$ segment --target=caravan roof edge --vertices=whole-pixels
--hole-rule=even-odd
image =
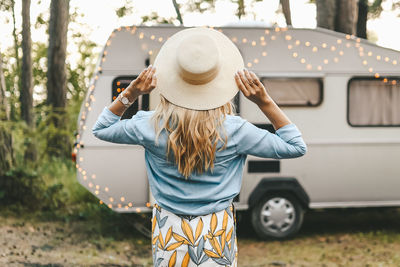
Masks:
[[[310,28],[301,27],[303,28],[293,27],[289,26],[285,27],[261,26],[257,25],[253,26],[247,25],[241,26],[206,26],[219,29],[273,29],[278,28],[283,29],[281,28],[297,31],[295,30],[315,31],[333,36],[342,38],[346,39],[347,34],[320,27]],[[111,34],[119,31],[118,29],[126,27],[135,27],[144,29],[149,28],[181,28],[183,29],[195,27],[197,26],[176,26],[172,24],[159,24],[154,26],[140,25],[122,26],[113,30]],[[398,50],[391,48],[381,46],[372,42],[367,39],[362,38],[354,35],[349,35],[351,36],[351,40],[356,41],[358,38],[364,44],[370,45],[379,48],[389,50],[395,52],[400,53],[400,50]],[[201,27],[203,26],[198,26]]]

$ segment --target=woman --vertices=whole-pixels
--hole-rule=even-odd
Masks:
[[[303,156],[306,152],[307,148],[296,125],[292,123],[267,93],[263,85],[254,73],[243,68],[243,60],[236,46],[224,35],[218,31],[206,28],[193,28],[180,31],[169,38],[160,50],[154,63],[155,67],[150,66],[142,71],[119,96],[112,104],[104,108],[92,129],[93,134],[100,139],[116,143],[133,144],[142,145],[145,149],[145,159],[150,188],[156,202],[153,208],[152,227],[152,242],[153,262],[155,266],[237,266],[237,245],[235,211],[232,202],[240,190],[244,165],[248,154],[268,158],[293,158]],[[232,99],[240,89],[245,97],[254,102],[268,118],[276,130],[276,135],[259,128],[239,116],[236,116]],[[126,109],[140,95],[149,93],[156,87],[160,90],[160,103],[153,111],[140,111],[128,120],[119,120]]]

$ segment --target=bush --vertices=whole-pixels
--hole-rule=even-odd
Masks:
[[[14,167],[0,177],[0,205],[4,206],[11,205],[21,205],[22,208],[27,208],[31,210],[50,209],[59,207],[63,205],[58,195],[63,187],[63,185],[59,183],[47,187],[44,181],[37,171],[22,167]]]

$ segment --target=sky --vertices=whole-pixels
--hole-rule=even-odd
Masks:
[[[76,8],[85,15],[79,19],[79,22],[89,25],[82,29],[89,38],[100,45],[104,45],[112,30],[121,26],[131,25],[140,23],[140,17],[149,14],[153,11],[164,17],[177,17],[171,0],[131,0],[134,6],[132,14],[124,18],[120,19],[115,15],[115,9],[120,7],[124,4],[125,0],[71,0],[70,5],[71,10]],[[238,18],[234,14],[237,6],[228,0],[218,0],[216,3],[216,8],[215,12],[206,12],[202,14],[187,14],[183,16],[185,26],[201,26],[205,25],[220,26],[234,22],[238,22]],[[389,11],[384,11],[379,19],[368,21],[367,29],[375,32],[378,38],[377,44],[386,47],[398,50],[400,51],[400,35],[394,33],[393,29],[400,29],[400,19],[395,12]],[[276,21],[279,27],[286,26],[284,18],[282,14],[275,14],[278,8],[279,0],[267,0],[256,3],[250,8],[251,1],[245,0],[246,5],[252,10],[257,11],[255,17],[251,14],[241,20],[244,22],[263,21],[267,26]],[[304,28],[316,28],[316,8],[314,4],[308,4],[309,0],[290,0],[292,15],[292,21],[293,27]],[[0,49],[4,50],[7,47],[12,46],[12,26],[11,21],[6,22],[6,17],[0,11],[0,32],[1,34]],[[31,10],[31,22],[33,25],[38,14],[50,6],[50,0],[43,0],[39,1],[32,1]],[[32,40],[37,41],[46,38],[44,30],[37,30],[32,28]],[[16,11],[19,15],[21,11],[21,1],[16,1]],[[391,0],[387,0],[384,9],[390,10]],[[21,17],[17,16],[17,24],[21,26]],[[72,53],[74,49],[71,45],[68,49]],[[178,0],[179,4],[184,0]]]

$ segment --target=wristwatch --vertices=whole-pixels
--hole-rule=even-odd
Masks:
[[[129,108],[134,102],[135,101],[130,102],[129,100],[124,94],[125,91],[123,91],[118,95],[117,99],[118,97],[118,100],[122,102],[125,106],[125,107]]]

